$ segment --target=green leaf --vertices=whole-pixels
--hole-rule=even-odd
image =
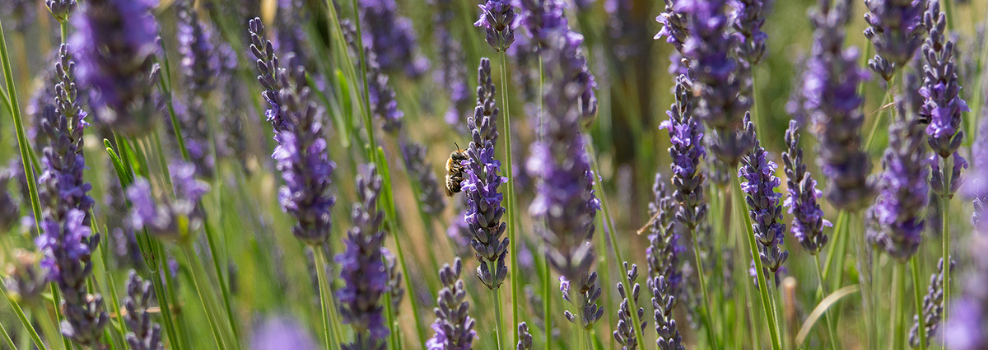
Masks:
[[[852,285],[840,289],[832,293],[822,300],[814,309],[804,322],[796,337],[796,342],[797,348],[800,347],[817,321],[822,317],[829,308],[845,297],[859,291],[858,285]]]

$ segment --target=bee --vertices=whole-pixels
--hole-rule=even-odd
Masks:
[[[464,168],[461,162],[468,159],[467,151],[459,148],[457,144],[457,150],[451,153],[449,158],[446,163],[446,167],[447,173],[445,177],[446,185],[446,192],[447,196],[451,197],[456,193],[461,192],[461,185],[464,175]]]

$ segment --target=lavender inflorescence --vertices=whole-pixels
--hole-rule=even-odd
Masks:
[[[920,315],[914,316],[914,322],[909,334],[909,343],[912,348],[917,348],[920,344],[919,331],[926,332],[927,347],[932,338],[938,333],[943,312],[945,298],[943,290],[944,280],[944,269],[946,268],[952,271],[955,266],[955,261],[951,260],[947,267],[944,264],[944,260],[941,258],[938,263],[937,272],[931,275],[927,293],[923,299],[923,311],[922,330],[920,330]]]
[[[881,248],[891,256],[901,262],[905,262],[917,251],[922,240],[922,233],[925,226],[925,218],[922,214],[927,205],[929,186],[927,178],[929,170],[928,154],[923,143],[922,121],[913,114],[906,111],[905,102],[900,102],[898,108],[901,118],[892,126],[889,146],[886,151],[883,160],[884,171],[882,175],[881,192],[872,209],[879,225],[883,232],[868,232],[867,237],[870,243]]]
[[[800,136],[797,120],[791,120],[785,135],[785,139],[788,149],[783,155],[783,160],[787,177],[787,187],[789,195],[783,204],[789,208],[789,212],[793,217],[791,228],[793,235],[809,254],[815,255],[820,252],[829,241],[829,237],[823,233],[823,226],[830,226],[830,222],[824,219],[824,213],[817,201],[822,193],[816,187],[817,183],[804,162],[803,150],[800,146]]]
[[[43,300],[41,298],[43,292],[48,291],[48,283],[47,274],[43,270],[39,268],[39,254],[33,252],[29,252],[19,249],[15,249],[5,267],[5,273],[7,277],[0,281],[10,294],[8,296],[13,301],[28,305],[36,305]]]
[[[690,231],[694,231],[706,218],[707,208],[704,196],[703,188],[705,177],[699,169],[700,162],[706,157],[706,152],[703,146],[704,127],[693,117],[693,107],[694,99],[690,81],[685,75],[681,75],[676,78],[675,94],[676,101],[667,112],[669,119],[663,122],[660,126],[668,131],[671,144],[669,151],[673,161],[671,166],[673,174],[672,182],[675,189],[673,196],[678,205],[678,210],[675,215],[678,222]]]
[[[774,174],[777,164],[767,159],[767,151],[760,145],[755,135],[754,124],[750,121],[750,117],[745,115],[746,131],[755,141],[755,146],[741,159],[742,165],[738,172],[738,177],[746,180],[741,186],[746,195],[746,201],[755,237],[758,244],[759,258],[762,262],[764,268],[774,273],[778,271],[789,256],[788,250],[784,250],[785,224],[781,222],[783,216],[780,200],[782,194],[774,192],[781,182]]]
[[[54,18],[60,22],[65,22],[68,18],[70,13],[74,11],[77,5],[76,0],[45,0],[45,4]]]
[[[390,74],[403,70],[405,75],[412,78],[418,77],[429,68],[429,61],[416,52],[417,44],[416,32],[412,26],[411,20],[398,14],[397,5],[394,0],[359,0],[359,14],[362,25],[363,42],[376,56],[382,70]]]
[[[864,3],[870,12],[863,15],[870,27],[864,30],[864,34],[873,44],[878,54],[868,62],[871,69],[880,75],[887,81],[891,80],[896,70],[912,60],[916,51],[922,44],[923,38],[926,34],[924,29],[923,16],[927,0],[868,0]]]
[[[196,170],[193,164],[177,160],[171,162],[171,178],[175,196],[174,199],[163,198],[156,200],[148,180],[142,177],[137,178],[127,189],[127,197],[131,204],[131,213],[129,219],[129,226],[136,230],[144,229],[159,238],[175,242],[189,242],[193,234],[203,227],[205,213],[199,202],[209,189],[208,185],[204,182],[195,178]]]
[[[467,203],[465,218],[471,234],[471,245],[480,264],[477,270],[477,275],[481,282],[490,289],[496,289],[502,284],[508,272],[505,263],[509,241],[503,236],[508,224],[500,221],[506,210],[502,205],[503,195],[497,191],[506,180],[500,176],[500,161],[494,158],[498,135],[497,120],[499,113],[494,97],[496,92],[492,79],[490,60],[482,58],[478,72],[477,105],[474,115],[466,120],[471,131],[472,140],[467,149],[468,159],[462,162],[465,174],[462,187]]]
[[[300,325],[295,321],[291,319],[277,317],[265,320],[256,328],[251,338],[251,350],[276,350],[283,349],[306,350],[316,350],[321,348],[316,343],[306,332],[305,328]]]
[[[648,284],[653,296],[651,300],[654,311],[655,328],[657,333],[657,345],[660,350],[686,350],[675,319],[673,317],[673,312],[677,303],[676,294],[670,289],[671,285],[665,275],[659,275],[651,278]]]
[[[13,162],[7,167],[0,168],[0,232],[10,232],[18,222],[20,213],[20,207],[18,201],[15,200],[9,185],[12,180],[16,181],[16,175],[19,173],[16,168],[22,166],[17,162]]]
[[[162,341],[161,326],[151,321],[150,303],[153,295],[150,282],[143,281],[132,269],[126,286],[127,294],[124,300],[124,308],[126,312],[122,317],[129,330],[126,336],[126,340],[131,350],[163,350],[164,346]]]
[[[753,66],[759,64],[766,50],[766,46],[767,34],[761,29],[766,20],[766,14],[768,11],[772,0],[733,0],[731,3],[735,9],[732,20],[734,29],[736,33],[740,34],[739,42],[736,49],[737,57],[744,61],[748,65]]]
[[[626,281],[618,282],[617,289],[622,299],[618,313],[618,321],[616,329],[613,333],[615,340],[622,345],[622,350],[630,350],[637,349],[637,340],[633,323],[635,318],[632,317],[632,312],[636,312],[641,328],[645,328],[648,322],[644,320],[644,308],[640,307],[636,310],[632,310],[630,305],[638,305],[641,288],[640,284],[637,283],[638,271],[637,265],[632,264],[629,269],[628,264],[625,260],[623,264],[626,274]],[[628,283],[631,287],[631,295],[626,295],[624,288],[623,283]]]
[[[155,116],[158,112],[158,99],[154,90],[157,83],[157,69],[154,61],[159,49],[157,25],[150,12],[155,2],[151,0],[107,0],[103,1],[87,1],[70,21],[76,30],[68,42],[78,65],[78,80],[82,89],[89,92],[89,104],[98,122],[110,127],[115,132],[125,135],[141,135],[150,131],[156,121]]]
[[[679,236],[675,230],[675,214],[679,211],[675,199],[666,191],[666,181],[660,174],[656,174],[652,190],[654,197],[648,205],[650,215],[655,217],[651,225],[648,237],[650,244],[646,249],[646,253],[649,270],[649,284],[656,277],[663,276],[670,291],[677,296],[681,285],[682,277],[680,269],[680,254],[684,249],[678,242]]]
[[[521,322],[518,326],[518,331],[517,329],[518,337],[518,343],[515,350],[531,350],[533,347],[533,338],[529,332],[529,328],[525,322]]]
[[[929,36],[923,45],[922,52],[926,62],[923,86],[919,91],[926,100],[921,109],[920,115],[928,123],[926,130],[929,145],[935,154],[944,162],[953,156],[953,169],[947,169],[935,158],[932,162],[933,172],[931,182],[932,190],[942,196],[952,196],[963,182],[960,177],[961,169],[967,167],[966,161],[956,152],[963,142],[964,133],[961,129],[961,114],[969,111],[967,104],[959,95],[961,87],[957,79],[954,55],[954,43],[946,38],[946,15],[941,13],[938,0],[931,0],[923,17],[923,22],[929,32]]]
[[[191,0],[181,0],[176,2],[177,10],[177,35],[179,52],[181,56],[181,69],[188,89],[192,94],[204,98],[215,88],[221,68],[221,61],[213,41],[212,29],[205,23],[200,21],[198,12],[192,8]]]
[[[575,305],[579,311],[577,315],[568,310],[564,311],[564,316],[571,322],[581,327],[582,329],[589,330],[603,317],[604,309],[596,304],[602,296],[602,290],[597,283],[598,276],[596,272],[590,272],[589,274],[585,273],[574,281],[567,280],[564,276],[560,277],[563,299]],[[575,285],[576,300],[574,303],[571,288]]]
[[[416,181],[419,191],[419,199],[424,213],[432,215],[437,215],[441,213],[445,207],[445,203],[442,195],[440,191],[436,176],[432,169],[432,165],[426,161],[427,151],[425,146],[413,141],[405,140],[400,142],[400,147],[403,157],[406,169],[413,178],[412,181]]]
[[[292,231],[297,238],[311,245],[319,245],[328,241],[331,225],[331,211],[336,199],[329,191],[335,164],[329,160],[322,113],[312,100],[313,91],[307,85],[305,70],[294,56],[289,55],[288,68],[281,68],[270,41],[263,39],[263,26],[259,18],[250,21],[251,50],[257,60],[258,79],[266,90],[262,93],[269,105],[266,115],[273,124],[277,145],[272,156],[286,184],[279,189],[279,200],[283,209],[298,220]]]
[[[463,267],[461,260],[456,258],[453,265],[445,264],[439,271],[439,276],[444,288],[438,292],[437,307],[433,309],[436,319],[431,326],[435,334],[426,341],[426,348],[430,350],[463,350],[472,349],[473,340],[478,336],[474,329],[475,321],[469,314],[470,303],[465,300],[467,295],[464,283],[460,278]]]
[[[468,115],[469,110],[472,106],[471,92],[467,83],[467,71],[461,44],[450,32],[455,18],[455,7],[452,0],[435,0],[437,10],[434,20],[436,26],[434,35],[440,66],[434,73],[434,80],[443,87],[449,95],[451,104],[444,117],[445,122],[455,128],[461,128],[463,116]]]
[[[478,27],[484,27],[486,32],[486,41],[496,52],[505,52],[514,41],[515,12],[510,0],[486,0],[484,4],[479,5],[482,11],[481,15],[474,25]]]
[[[820,7],[810,16],[815,28],[813,49],[804,74],[803,93],[805,97],[804,108],[813,122],[813,128],[818,140],[819,163],[827,183],[825,195],[830,203],[837,209],[851,211],[861,210],[869,204],[874,194],[874,185],[869,179],[871,163],[864,149],[860,131],[864,118],[860,109],[863,99],[857,92],[858,85],[868,77],[867,72],[857,66],[858,51],[852,48],[844,50],[844,26],[848,20],[849,0],[839,0],[834,8],[830,8],[830,1],[820,1]]]
[[[690,0],[664,0],[665,5],[662,13],[656,17],[656,21],[664,26],[654,37],[655,41],[666,36],[666,42],[672,44],[681,55],[683,51],[683,47],[689,36],[688,14],[684,13],[682,5],[677,5],[681,2]],[[672,62],[674,65],[678,62]]]
[[[752,105],[751,99],[741,90],[745,89],[738,61],[730,54],[735,46],[736,39],[731,34],[728,27],[732,24],[725,12],[726,0],[704,1],[687,0],[675,3],[676,9],[682,11],[687,19],[689,35],[683,45],[683,55],[692,61],[695,74],[691,79],[698,98],[695,112],[698,117],[713,129],[711,151],[726,164],[730,166],[736,165],[747,149],[751,148],[754,140],[747,133],[739,132],[744,127],[742,119],[744,114]]]
[[[390,329],[384,320],[383,296],[389,292],[389,275],[383,260],[383,242],[386,234],[380,229],[384,216],[377,206],[381,189],[382,179],[373,165],[363,166],[356,182],[358,201],[354,205],[351,215],[354,225],[347,233],[344,252],[337,255],[335,260],[341,265],[341,277],[346,286],[336,291],[336,295],[341,304],[340,309],[343,323],[351,325],[356,335],[352,343],[344,345],[344,349],[352,350],[367,349],[384,349]]]

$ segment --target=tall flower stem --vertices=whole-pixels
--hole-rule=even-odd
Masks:
[[[191,245],[185,245],[181,248],[186,256],[187,262],[193,278],[193,283],[196,291],[202,304],[204,313],[215,341],[219,350],[227,350],[226,342],[219,329],[218,320],[214,319],[213,310],[216,306],[212,304],[212,300],[203,293],[203,289],[206,285],[201,276],[201,264],[198,259],[194,257],[195,253]]]
[[[598,197],[603,215],[602,219],[606,228],[605,234],[609,236],[611,251],[614,256],[614,261],[616,265],[624,261],[618,248],[616,237],[617,232],[610,213],[606,194],[600,181],[594,179],[594,187]],[[631,312],[633,325],[639,349],[646,349],[641,322],[638,316],[637,312]],[[592,139],[588,134],[587,137],[586,147],[590,157],[592,169],[596,177],[600,174],[598,162]],[[622,283],[625,295],[633,296],[632,286],[627,283]],[[637,310],[639,305],[633,300],[629,298],[629,310]]]
[[[893,344],[893,349],[904,349],[905,344],[906,332],[907,314],[905,310],[906,303],[905,269],[905,263],[896,263],[893,273],[893,284],[896,291],[895,298],[895,302]]]
[[[890,109],[889,115],[892,115],[891,108],[884,107],[891,102],[893,97],[893,87],[896,77],[901,73],[896,73],[888,83],[887,89],[882,100],[882,103],[869,132],[868,138],[866,140],[864,149],[866,152],[870,149],[877,131],[885,114],[885,109]]]
[[[819,254],[814,254],[815,261],[815,265],[818,281],[818,287],[817,291],[818,297],[821,301],[823,297],[827,295],[826,287],[821,268]],[[830,342],[831,349],[836,350],[840,349],[837,343],[838,339],[835,334],[834,325],[829,312],[825,312],[824,316]]]
[[[544,272],[543,277],[542,295],[543,303],[544,333],[545,342],[544,347],[545,350],[550,350],[552,341],[552,332],[553,326],[551,308],[552,295],[550,291],[552,290],[551,285],[551,272],[549,260],[546,256],[543,265]],[[543,252],[546,250],[543,247]]]
[[[919,255],[914,255],[910,260],[910,266],[914,288],[914,300],[918,318],[921,321],[926,319],[923,304],[923,293],[921,287],[923,282],[920,276],[919,267]],[[927,350],[927,333],[924,329],[920,329],[917,333],[919,337],[919,350]],[[950,269],[948,264],[948,268],[943,269],[946,271]],[[945,305],[949,303],[944,303]]]
[[[492,288],[491,291],[494,303],[495,315],[495,321],[496,347],[498,350],[502,349],[503,338],[502,329],[502,314],[500,298],[499,294],[500,288]],[[493,268],[492,274],[496,272],[497,267],[496,264]]]
[[[950,228],[949,219],[951,215],[950,208],[951,193],[950,195],[952,176],[951,171],[955,155],[948,158],[944,158],[943,185],[943,192],[940,197],[941,206],[942,228],[941,237],[942,235],[942,256],[945,266],[950,266]],[[951,293],[951,275],[950,268],[945,268],[943,272],[943,296],[944,300],[949,301]],[[942,319],[948,320],[948,302],[944,302],[942,315]]]
[[[701,314],[706,323],[705,332],[710,346],[716,348],[720,348],[714,330],[714,323],[712,315],[712,310],[710,306],[708,293],[706,285],[706,278],[704,273],[703,266],[699,244],[696,236],[697,232],[693,231],[691,235],[693,239],[693,250],[695,257],[698,281],[701,289],[701,296],[703,299],[704,312]]]
[[[740,182],[740,176],[731,176],[733,189],[736,194],[734,197],[737,213],[738,215],[744,218],[744,227],[742,227],[747,238],[749,251],[752,257],[755,267],[763,311],[768,319],[769,328],[773,350],[780,350],[781,348],[778,326],[770,293],[769,288],[762,263],[756,248],[756,243],[749,216],[745,214],[746,205],[743,198]]]
[[[508,250],[510,266],[515,271],[509,271],[510,279],[510,291],[512,314],[512,325],[517,325],[519,322],[519,307],[518,296],[519,292],[517,252],[516,249],[517,244],[516,239],[516,226],[517,218],[513,177],[512,144],[511,137],[512,131],[510,126],[509,105],[507,87],[510,85],[507,79],[506,53],[502,51],[500,55],[500,70],[502,89],[501,88],[503,108],[503,122],[505,134],[505,146],[507,189],[507,202],[508,226],[507,230],[509,242],[509,246]],[[511,332],[513,335],[511,344],[516,344],[518,340],[517,332]]]
[[[336,306],[331,294],[327,279],[325,275],[325,257],[322,249],[318,247],[314,247],[316,266],[316,273],[318,281],[319,293],[321,308],[323,333],[327,346],[331,349],[339,348],[339,342],[342,336],[337,327],[339,324],[338,317],[336,313]]]

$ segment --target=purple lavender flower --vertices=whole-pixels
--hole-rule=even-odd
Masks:
[[[434,0],[436,8],[434,40],[439,58],[439,69],[435,70],[434,77],[435,82],[444,88],[449,95],[451,105],[446,112],[444,120],[455,128],[462,128],[463,124],[462,117],[468,115],[471,105],[471,92],[467,83],[467,72],[464,62],[464,56],[460,42],[450,33],[455,17],[455,8],[452,0]]]
[[[457,257],[467,257],[471,252],[471,248],[470,243],[472,235],[468,224],[466,220],[466,212],[464,211],[454,217],[447,231],[447,236],[452,243],[454,252]],[[457,207],[463,207],[462,203]]]
[[[294,56],[289,55],[288,69],[280,68],[271,42],[263,39],[263,25],[258,17],[250,21],[250,31],[252,39],[251,51],[257,59],[258,78],[265,90],[262,94],[270,106],[266,114],[273,125],[277,145],[272,156],[286,184],[279,189],[279,200],[284,210],[299,220],[293,228],[293,235],[310,245],[320,245],[328,240],[331,224],[331,211],[336,199],[329,191],[332,174],[336,164],[329,160],[321,110],[311,100],[312,90],[306,85],[305,70]]]
[[[573,304],[578,307],[578,314],[575,314],[568,310],[564,311],[564,316],[572,323],[576,324],[587,330],[591,329],[602,317],[604,312],[603,308],[598,306],[597,301],[601,298],[602,290],[597,283],[597,272],[590,272],[589,274],[585,273],[579,277],[575,284],[575,291],[577,294],[577,299],[574,303],[571,296],[571,286],[573,283],[564,276],[560,276],[561,287],[560,288],[563,295],[563,299]]]
[[[988,233],[983,226],[976,226],[967,245],[970,250],[971,255],[970,269],[964,280],[962,295],[953,301],[950,307],[951,312],[943,328],[943,339],[945,344],[949,344],[948,348],[959,350],[979,350],[988,348],[988,322],[985,321],[988,314],[988,294],[984,288],[985,280],[988,275],[988,256],[982,253],[988,248]]]
[[[78,62],[78,78],[82,91],[89,91],[89,102],[98,121],[125,135],[138,135],[149,131],[155,121],[154,116],[157,112],[157,102],[153,91],[156,84],[156,72],[152,69],[154,58],[159,49],[157,24],[150,12],[156,1],[152,0],[105,0],[101,1],[87,1],[80,9],[80,13],[70,19],[76,30],[68,42]]]
[[[40,229],[41,235],[36,238],[36,244],[40,250],[44,251],[44,258],[41,263],[42,268],[46,270],[49,277],[58,287],[62,297],[61,309],[64,317],[61,324],[61,331],[64,336],[83,346],[95,346],[101,343],[104,328],[109,324],[109,317],[105,311],[102,296],[98,294],[89,294],[87,283],[92,274],[93,264],[91,257],[92,252],[98,246],[99,236],[92,233],[84,223],[87,214],[73,207],[67,211],[61,221],[46,213]]]
[[[891,80],[896,69],[903,66],[913,58],[916,51],[922,44],[923,38],[926,34],[922,23],[926,0],[866,0],[865,4],[869,11],[863,16],[870,26],[863,33],[873,44],[878,54],[874,58],[869,60],[869,65],[873,71],[879,74],[887,81]]]
[[[178,160],[174,160],[171,164],[171,177],[174,188],[175,198],[155,200],[148,180],[141,177],[137,178],[134,183],[127,188],[127,197],[132,206],[129,222],[129,226],[137,230],[144,229],[160,238],[176,242],[187,242],[203,225],[204,210],[198,205],[201,199],[210,188],[205,182],[195,179],[195,165]]]
[[[153,293],[150,282],[145,282],[137,275],[135,271],[131,270],[126,287],[127,295],[124,300],[124,307],[127,312],[122,317],[129,330],[126,336],[126,340],[131,350],[163,350],[164,346],[161,340],[161,326],[151,321],[151,314],[148,310]]]
[[[427,150],[425,146],[413,141],[405,140],[401,140],[400,145],[406,169],[410,175],[414,176],[419,192],[419,201],[423,211],[424,212],[431,215],[436,215],[441,213],[445,207],[445,203],[442,195],[440,192],[436,176],[432,169],[432,164],[425,161]]]
[[[825,220],[823,211],[817,201],[822,194],[816,187],[816,183],[803,160],[803,152],[799,143],[800,137],[797,120],[791,120],[785,138],[788,149],[783,155],[783,160],[787,177],[787,187],[789,194],[783,205],[789,207],[788,212],[793,215],[791,230],[802,246],[812,255],[818,254],[828,242],[829,237],[823,233],[823,227],[831,225],[829,221]]]
[[[173,100],[175,115],[179,120],[185,147],[189,157],[189,161],[195,164],[197,175],[203,178],[210,179],[215,175],[215,158],[212,149],[212,140],[207,118],[207,101],[196,95],[192,95],[188,100]],[[175,147],[174,156],[181,156],[177,142],[172,142]],[[167,127],[166,132],[174,137],[174,129]]]
[[[660,350],[685,350],[680,332],[679,332],[676,320],[673,317],[673,312],[677,303],[676,294],[670,288],[671,285],[665,276],[661,275],[656,277],[652,277],[648,284],[651,290],[653,296],[651,300],[654,311],[655,327],[657,334],[657,345]]]
[[[499,288],[507,274],[507,268],[504,263],[509,242],[507,238],[502,237],[508,225],[500,220],[506,210],[502,205],[503,195],[498,192],[499,186],[507,179],[500,177],[500,161],[494,158],[498,135],[497,124],[499,110],[494,99],[496,92],[492,79],[490,61],[486,58],[482,58],[478,70],[477,106],[474,114],[467,122],[472,135],[472,140],[467,150],[468,158],[463,164],[465,175],[462,185],[467,204],[465,218],[471,233],[471,245],[480,264],[477,270],[477,275],[481,282],[490,289]]]
[[[968,180],[965,181],[963,194],[968,198],[973,200],[975,210],[972,215],[972,223],[974,227],[983,230],[987,227],[981,227],[981,215],[987,214],[982,210],[988,207],[984,204],[988,203],[988,119],[982,118],[978,129],[977,136],[971,148],[973,168],[973,172]],[[984,111],[988,111],[988,109],[983,109]]]
[[[928,154],[923,144],[923,134],[921,120],[912,113],[907,113],[905,103],[901,101],[898,106],[899,113],[902,117],[892,127],[889,145],[883,158],[882,191],[872,208],[878,224],[884,232],[867,232],[867,238],[870,243],[881,248],[894,258],[901,262],[907,261],[917,250],[921,241],[925,222],[922,212],[927,207],[929,186],[927,182],[928,168]]]
[[[486,41],[496,52],[505,52],[514,40],[515,12],[510,0],[486,0],[484,4],[479,5],[482,11],[480,17],[473,25],[477,27],[485,26],[486,34]]]
[[[402,274],[398,267],[397,257],[396,257],[386,248],[382,247],[382,254],[385,260],[385,267],[389,277],[388,288],[388,293],[391,299],[391,306],[393,311],[396,316],[400,314],[400,306],[405,294],[405,290],[402,285]]]
[[[181,0],[176,3],[178,18],[177,25],[178,50],[181,56],[182,73],[185,79],[187,87],[192,94],[206,97],[215,87],[220,69],[220,58],[214,45],[212,29],[205,23],[201,22],[197,11],[191,7],[190,0]]]
[[[939,325],[942,316],[944,301],[943,287],[944,283],[944,262],[942,258],[938,261],[938,267],[937,272],[931,275],[930,281],[927,294],[923,300],[923,314],[925,316],[922,322],[923,326],[923,332],[926,332],[926,341],[928,346],[931,339],[938,333]],[[919,332],[920,322],[919,317],[917,314],[914,318],[914,324],[910,331],[909,342],[911,347],[916,348],[920,346]],[[955,267],[955,263],[952,259],[946,267],[952,271]]]
[[[675,295],[678,295],[683,277],[680,272],[680,254],[684,249],[678,242],[679,236],[675,231],[674,220],[678,210],[676,200],[666,191],[666,180],[657,172],[652,190],[654,196],[653,201],[648,204],[649,215],[656,217],[652,223],[648,237],[650,244],[646,249],[646,253],[649,270],[649,278],[646,282],[651,282],[655,278],[662,276],[668,285],[668,289]]]
[[[565,2],[561,0],[520,0],[521,15],[517,17],[520,24],[526,28],[534,42],[543,49],[552,49],[556,53],[541,52],[544,61],[550,56],[554,58],[552,63],[560,67],[559,79],[567,79],[577,84],[573,87],[579,89],[579,94],[575,101],[581,115],[581,125],[586,127],[592,124],[596,117],[597,109],[597,101],[594,90],[598,87],[594,77],[590,72],[586,60],[580,47],[583,41],[583,35],[571,30],[564,12]]]
[[[12,300],[23,305],[40,305],[42,293],[48,290],[48,281],[45,272],[39,270],[39,257],[37,253],[27,251],[20,249],[15,249],[13,253],[5,267],[5,272],[8,277],[4,280],[0,280],[9,293]]]
[[[705,220],[707,209],[704,198],[703,189],[705,177],[699,170],[700,161],[706,157],[706,151],[702,144],[704,132],[704,128],[693,116],[693,107],[694,99],[690,81],[685,75],[681,75],[676,78],[675,95],[676,101],[667,112],[669,119],[661,123],[660,128],[668,131],[671,144],[669,151],[673,160],[671,166],[673,174],[672,182],[675,187],[673,198],[678,204],[677,221],[683,225],[686,229],[692,232]]]
[[[279,317],[273,317],[266,320],[256,328],[251,338],[251,350],[275,350],[284,349],[307,350],[314,350],[319,349],[316,343],[300,324],[291,319]]]
[[[683,44],[683,55],[692,61],[695,77],[691,78],[694,90],[699,98],[696,108],[696,115],[713,129],[714,143],[709,147],[724,164],[734,167],[753,143],[748,134],[739,131],[744,127],[742,120],[744,114],[752,105],[751,99],[742,91],[743,87],[738,63],[730,54],[737,40],[728,33],[731,21],[725,12],[726,0],[703,1],[695,0],[678,1],[675,5],[677,11],[681,11],[687,18],[689,36]]]
[[[774,191],[780,185],[780,181],[774,174],[777,164],[767,159],[767,152],[760,146],[755,133],[754,125],[750,120],[750,115],[745,115],[746,130],[755,140],[755,145],[741,161],[742,165],[738,172],[738,176],[746,181],[741,186],[746,195],[746,200],[754,234],[758,244],[759,255],[764,267],[774,273],[780,269],[789,256],[788,251],[784,250],[784,240],[785,224],[781,223],[782,217],[782,208],[780,204],[781,194]]]
[[[365,46],[369,46],[376,55],[380,68],[392,75],[402,69],[405,75],[411,78],[416,78],[429,69],[429,62],[417,52],[417,38],[411,20],[398,14],[397,6],[394,0],[359,0],[360,19],[362,24],[363,42]]]
[[[952,196],[963,181],[960,177],[961,169],[967,167],[967,163],[956,151],[963,142],[964,134],[961,128],[961,113],[970,111],[967,104],[959,95],[960,88],[955,71],[954,43],[944,37],[946,30],[946,16],[940,13],[939,0],[931,0],[923,17],[923,23],[929,32],[929,36],[923,46],[922,52],[926,60],[924,83],[919,93],[926,99],[919,115],[929,123],[925,130],[929,137],[928,142],[933,151],[941,159],[932,161],[933,171],[931,182],[933,191],[942,196]],[[953,155],[953,168],[949,170],[953,174],[945,174],[946,169],[941,170],[941,162],[946,163]]]
[[[460,259],[456,258],[452,267],[446,263],[439,271],[440,279],[444,287],[439,293],[437,300],[438,307],[434,308],[436,319],[432,325],[434,336],[426,341],[426,348],[430,350],[470,350],[477,333],[474,329],[475,321],[468,313],[470,304],[465,300],[467,295],[464,284],[460,277],[463,267]]]
[[[13,162],[8,167],[0,168],[0,232],[10,232],[18,221],[20,213],[19,205],[13,196],[9,185],[11,181],[19,173],[13,167],[20,166],[19,162]]]
[[[632,302],[637,306],[641,288],[637,282],[638,272],[637,265],[633,265],[629,268],[626,260],[623,264],[626,271],[626,283],[632,286],[632,295],[626,295],[622,282],[617,282],[617,289],[623,300],[622,300],[618,314],[618,321],[616,329],[613,333],[615,340],[622,345],[622,350],[632,350],[637,349],[637,340],[633,324],[632,312],[628,302]],[[644,308],[639,307],[636,311],[638,319],[641,320],[641,327],[645,328],[648,322],[644,320]]]
[[[771,0],[731,0],[730,2],[736,11],[732,14],[733,27],[740,36],[737,48],[737,56],[751,66],[757,65],[761,61],[766,49],[767,34],[760,29],[765,24],[765,16],[771,6]]]
[[[396,135],[401,128],[404,114],[397,106],[396,94],[392,87],[388,84],[389,80],[389,76],[383,72],[378,63],[375,52],[369,51],[365,51],[365,56],[368,63],[367,68],[367,77],[368,89],[370,93],[370,101],[373,114],[383,121],[382,130]]]
[[[373,164],[361,168],[361,173],[357,178],[357,192],[358,202],[354,204],[352,215],[354,226],[347,233],[344,252],[336,256],[336,261],[341,265],[341,277],[346,286],[336,291],[336,295],[340,302],[340,311],[344,324],[350,324],[356,334],[353,343],[343,346],[347,350],[370,349],[381,349],[385,347],[389,330],[383,315],[384,305],[382,305],[384,294],[388,292],[389,276],[383,261],[382,250],[385,233],[379,229],[383,219],[383,213],[377,209],[382,180]]]
[[[59,22],[63,22],[67,20],[70,13],[75,10],[75,8],[77,5],[76,0],[45,0],[45,4],[54,18]]]
[[[863,150],[860,132],[864,117],[859,109],[863,100],[856,90],[861,81],[867,78],[867,72],[857,67],[857,50],[853,48],[843,49],[844,26],[848,20],[849,0],[840,0],[832,10],[829,1],[820,1],[820,7],[811,16],[815,29],[813,50],[804,74],[803,93],[805,97],[804,107],[813,122],[813,127],[819,143],[818,150],[822,173],[827,181],[826,198],[838,210],[857,211],[867,206],[874,194],[874,187],[868,177],[872,168],[867,153]]]
[[[662,13],[656,17],[656,21],[663,25],[662,29],[654,36],[653,40],[658,40],[662,37],[666,37],[666,42],[672,44],[681,54],[683,51],[683,47],[688,38],[688,26],[687,22],[689,19],[688,14],[684,13],[681,6],[676,5],[684,0],[664,0],[665,6]],[[676,59],[671,62],[677,64]]]
[[[521,322],[518,326],[518,343],[515,350],[531,350],[533,347],[533,338],[529,332],[529,328],[525,322]]]

